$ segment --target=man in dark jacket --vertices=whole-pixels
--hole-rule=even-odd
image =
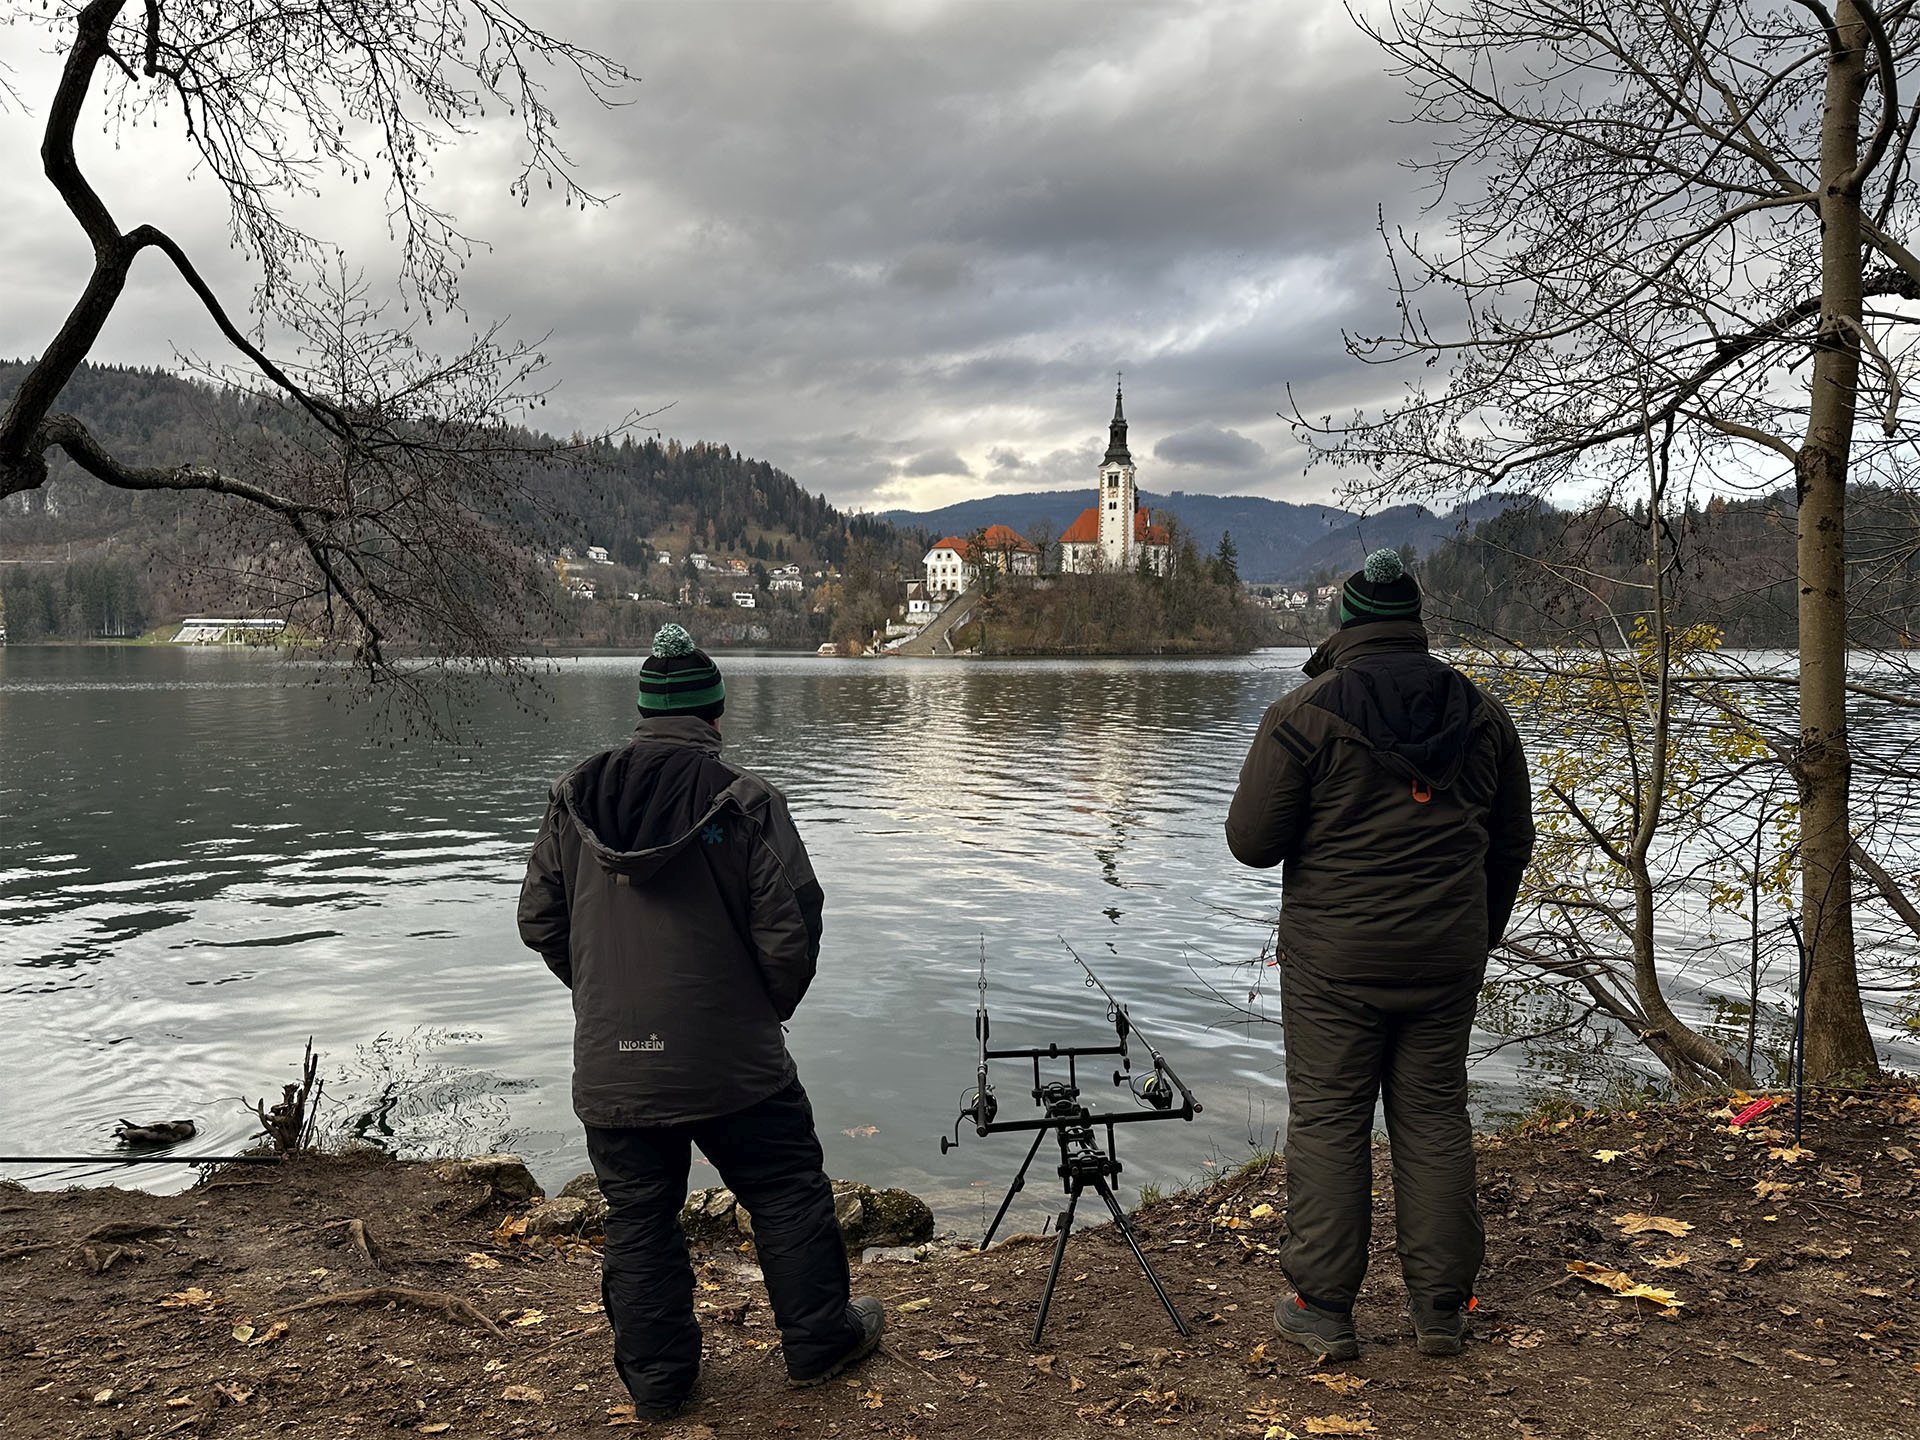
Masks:
[[[1418,587],[1393,550],[1381,550],[1342,587],[1339,630],[1307,662],[1308,682],[1271,706],[1260,723],[1225,824],[1229,848],[1246,865],[1284,865],[1279,941],[1287,1086],[1288,1232],[1281,1265],[1298,1293],[1275,1307],[1281,1332],[1325,1359],[1357,1356],[1352,1307],[1365,1272],[1370,1238],[1372,1116],[1383,1090],[1393,1166],[1398,1246],[1418,1346],[1425,1354],[1458,1354],[1484,1249],[1466,1097],[1466,1052],[1486,962],[1510,916],[1534,841],[1528,768],[1515,728],[1499,704],[1429,652]]]
[[[780,791],[720,758],[724,684],[715,664],[679,625],[668,624],[656,636],[638,685],[641,720],[632,741],[584,761],[554,785],[519,900],[519,935],[571,990],[575,1020],[573,1100],[602,1193],[609,1203],[602,1289],[619,1371],[641,1418],[666,1419],[684,1407],[698,1374],[702,1343],[692,1301],[693,1277],[678,1214],[687,1194],[691,1146],[697,1144],[754,1219],[754,1239],[792,1381],[821,1384],[876,1348],[884,1325],[879,1301],[849,1298],[849,1270],[813,1118],[782,1033],[814,976],[822,929],[822,894]]]

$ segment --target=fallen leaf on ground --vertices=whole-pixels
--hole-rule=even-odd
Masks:
[[[1672,1269],[1687,1265],[1691,1258],[1688,1252],[1669,1249],[1664,1255],[1649,1258],[1649,1262],[1655,1269]]]
[[[416,1433],[425,1434],[441,1434],[451,1429],[451,1422],[439,1421],[426,1423],[416,1427]]]
[[[1350,1394],[1364,1387],[1368,1382],[1367,1378],[1343,1372],[1326,1373],[1316,1372],[1305,1377],[1310,1381],[1320,1384],[1338,1394]]]
[[[543,1324],[547,1318],[544,1312],[537,1309],[526,1309],[516,1318],[509,1322],[514,1327],[527,1327]]]
[[[1568,1270],[1588,1282],[1609,1290],[1622,1298],[1651,1300],[1665,1308],[1679,1308],[1683,1303],[1672,1292],[1640,1284],[1624,1273],[1583,1261],[1568,1262]]]
[[[189,1287],[181,1291],[171,1294],[157,1302],[161,1308],[185,1308],[208,1309],[219,1303],[214,1295],[199,1287]]]
[[[1805,1159],[1811,1158],[1814,1153],[1811,1149],[1798,1145],[1786,1147],[1774,1147],[1769,1149],[1768,1154],[1770,1159],[1789,1164],[1796,1164]]]
[[[1253,1208],[1249,1213],[1249,1219],[1261,1219],[1271,1217],[1275,1212],[1274,1207],[1267,1203],[1261,1203]]]
[[[1526,1350],[1538,1348],[1545,1343],[1546,1337],[1542,1330],[1530,1328],[1515,1329],[1505,1340],[1510,1348]]]
[[[252,1389],[241,1385],[237,1382],[221,1382],[212,1387],[218,1394],[234,1405],[244,1405],[254,1393]]]
[[[497,1259],[480,1252],[469,1252],[463,1258],[463,1262],[468,1268],[476,1270],[485,1270],[501,1268],[501,1262]]]
[[[1621,1157],[1626,1152],[1609,1149],[1601,1149],[1593,1152],[1593,1158],[1604,1164],[1609,1164]]]
[[[607,1423],[609,1427],[636,1426],[640,1423],[637,1418],[635,1406],[630,1403],[614,1405],[607,1411],[608,1419]]]
[[[1374,1433],[1375,1428],[1369,1419],[1336,1415],[1306,1417],[1304,1423],[1308,1434],[1333,1435],[1354,1435]]]
[[[505,1386],[500,1397],[508,1401],[526,1403],[539,1403],[545,1400],[544,1392],[538,1388],[526,1385],[517,1384]]]
[[[231,1333],[233,1339],[243,1343],[250,1341],[256,1332],[255,1327],[250,1324],[238,1324],[233,1327]]]
[[[1755,1182],[1752,1188],[1756,1198],[1764,1200],[1791,1193],[1796,1187],[1795,1182],[1776,1181],[1764,1179]]]
[[[94,1405],[103,1406],[109,1404],[113,1400],[115,1392],[110,1388],[106,1388],[95,1393],[92,1398]]]
[[[922,1312],[931,1308],[932,1302],[931,1297],[924,1297],[900,1304],[896,1308],[896,1313],[906,1314]]]
[[[849,1137],[858,1139],[869,1138],[878,1133],[878,1127],[870,1124],[845,1129],[841,1132]]]
[[[884,1397],[883,1392],[877,1389],[870,1389],[862,1392],[861,1397],[861,1404],[862,1408],[877,1410],[884,1407]]]
[[[1694,1228],[1693,1223],[1669,1217],[1649,1215],[1635,1212],[1613,1216],[1613,1222],[1629,1236],[1650,1233],[1660,1233],[1678,1237],[1688,1233]]]

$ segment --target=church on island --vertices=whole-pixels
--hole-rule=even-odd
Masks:
[[[1151,524],[1148,511],[1138,503],[1136,472],[1127,443],[1128,423],[1124,417],[1122,395],[1118,385],[1108,447],[1102,462],[1095,505],[1084,510],[1060,537],[1062,573],[1076,574],[1128,571],[1144,563],[1156,574],[1166,574],[1170,540],[1164,527]]]
[[[1135,469],[1128,447],[1122,393],[1118,386],[1109,442],[1097,480],[1096,503],[1084,510],[1059,538],[1062,574],[1124,573],[1145,564],[1154,574],[1166,574],[1170,543],[1165,527],[1151,524],[1147,509],[1139,505]],[[1037,548],[1006,525],[994,524],[983,533],[985,554],[975,555],[969,540],[952,536],[941,539],[923,558],[927,594],[956,594],[976,581],[982,562],[1015,574],[1033,575],[1039,570]]]

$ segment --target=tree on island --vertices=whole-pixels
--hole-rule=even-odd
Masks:
[[[1349,340],[1366,361],[1419,360],[1445,377],[1382,414],[1293,419],[1323,457],[1365,476],[1355,491],[1381,501],[1568,485],[1625,505],[1645,498],[1653,466],[1703,490],[1768,489],[1791,477],[1797,535],[1798,727],[1781,750],[1797,791],[1799,904],[1808,960],[1806,1072],[1822,1080],[1877,1068],[1856,970],[1848,709],[1849,587],[1845,549],[1849,479],[1905,486],[1914,480],[1913,428],[1900,411],[1914,368],[1912,300],[1920,298],[1920,262],[1907,243],[1920,216],[1910,154],[1920,112],[1903,101],[1920,66],[1920,12],[1858,0],[1792,0],[1791,7],[1741,0],[1705,7],[1636,0],[1593,6],[1550,0],[1421,0],[1391,5],[1379,26],[1361,21],[1411,88],[1415,118],[1435,126],[1438,155],[1427,164],[1448,223],[1424,235],[1382,227],[1398,289],[1398,332]],[[1460,306],[1457,328],[1442,328],[1435,305]]]
[[[228,550],[244,556],[245,597],[353,656],[355,674],[407,721],[440,725],[420,668],[396,664],[394,646],[422,647],[447,662],[439,673],[512,670],[514,627],[555,593],[552,578],[509,533],[509,522],[539,510],[527,479],[569,452],[519,426],[543,397],[543,355],[486,327],[452,357],[432,356],[417,343],[416,322],[460,316],[460,274],[478,244],[428,197],[432,156],[492,111],[517,123],[526,149],[509,189],[526,204],[537,187],[559,190],[566,206],[603,203],[578,184],[556,144],[541,71],[571,72],[603,104],[631,79],[615,61],[542,32],[496,0],[391,0],[378,6],[228,5],[212,0],[92,0],[55,6],[10,5],[8,25],[47,27],[65,58],[40,142],[42,169],[93,252],[92,271],[59,330],[32,364],[0,418],[0,500],[40,489],[55,450],[102,484],[127,492],[178,491],[201,497],[208,526],[225,526]],[[247,441],[155,466],[126,463],[58,400],[120,303],[135,261],[151,253],[169,265],[229,346],[224,360],[198,367],[256,396]],[[177,239],[150,223],[124,228],[78,164],[73,140],[97,97],[107,131],[132,144],[146,127],[178,123],[228,207],[231,241],[257,269],[250,313],[238,320]],[[333,244],[293,223],[287,210],[339,181],[380,184],[400,256],[398,287],[408,318],[396,324]]]

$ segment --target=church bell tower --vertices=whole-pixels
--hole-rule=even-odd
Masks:
[[[1129,569],[1137,503],[1135,469],[1127,443],[1127,422],[1124,416],[1121,389],[1117,383],[1115,408],[1110,427],[1110,442],[1102,462],[1099,483],[1098,532],[1102,565],[1111,572]]]

